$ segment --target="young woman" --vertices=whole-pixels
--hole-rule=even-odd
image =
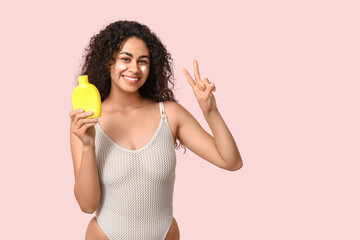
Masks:
[[[98,118],[86,118],[93,113],[75,109],[69,113],[71,119],[70,140],[75,178],[74,194],[82,211],[88,213],[96,213],[89,223],[85,236],[85,240],[119,239],[174,240],[180,239],[180,232],[172,208],[176,161],[175,147],[184,146],[188,148],[200,157],[221,168],[232,171],[240,169],[242,165],[240,153],[232,136],[217,108],[214,96],[215,85],[207,79],[201,80],[197,61],[194,61],[194,80],[184,68],[184,73],[193,90],[205,118],[210,127],[214,137],[205,131],[191,114],[177,102],[168,84],[174,85],[171,62],[172,58],[157,36],[146,26],[134,21],[118,21],[109,25],[92,38],[85,52],[85,59],[82,69],[82,75],[88,75],[90,83],[94,84],[99,90],[102,102],[102,115]]]

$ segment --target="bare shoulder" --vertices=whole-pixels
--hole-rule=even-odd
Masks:
[[[197,124],[197,122],[195,119],[187,109],[180,104],[174,101],[165,101],[164,104],[165,112],[168,118],[170,124],[175,131],[176,136],[179,140],[179,130],[181,126],[185,123],[192,124]]]
[[[180,122],[188,119],[193,117],[189,111],[184,107],[180,104],[174,101],[165,101],[164,104],[165,112],[167,113],[174,118],[180,123]]]
[[[183,115],[181,114],[186,114],[187,110],[180,104],[174,101],[164,101],[164,107],[166,112],[179,114]]]
[[[165,101],[164,104],[165,112],[169,118],[172,118],[177,125],[186,117],[189,113],[182,105],[174,101]]]
[[[168,121],[175,137],[176,140],[178,137],[178,131],[181,117],[183,114],[184,108],[178,103],[174,101],[164,101],[164,105],[165,113],[167,116]]]

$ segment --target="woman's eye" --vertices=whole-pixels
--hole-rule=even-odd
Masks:
[[[122,60],[126,62],[130,62],[132,60],[129,58],[123,57],[125,58],[121,58]],[[147,61],[145,60],[139,60],[139,63],[146,64],[147,64]]]

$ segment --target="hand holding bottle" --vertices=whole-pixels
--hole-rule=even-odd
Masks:
[[[70,112],[69,115],[71,119],[71,132],[74,134],[82,141],[83,145],[90,146],[94,145],[95,143],[95,132],[94,125],[98,122],[98,118],[87,118],[92,115],[93,115],[93,112],[89,111],[84,113],[82,109],[77,109]]]

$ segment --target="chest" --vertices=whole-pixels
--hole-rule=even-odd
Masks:
[[[160,123],[162,120],[160,114],[156,114],[144,112],[140,114],[136,114],[129,116],[122,116],[119,114],[115,114],[111,115],[105,114],[99,118],[99,124],[102,130],[114,143],[123,148],[130,150],[137,150],[142,148],[146,146],[153,138],[160,127]],[[174,143],[175,145],[176,137],[176,132],[174,131],[175,127],[173,122],[168,121],[171,129]]]
[[[123,186],[126,189],[138,189],[140,185],[142,189],[148,189],[142,193],[154,192],[153,187],[158,185],[154,183],[170,184],[173,182],[176,163],[176,157],[173,134],[166,119],[161,117],[151,118],[147,115],[142,118],[131,119],[127,118],[118,119],[114,122],[106,118],[107,122],[99,120],[97,128],[95,144],[96,148],[96,157],[100,179],[102,186],[108,186],[110,189],[119,188],[123,189],[119,192],[124,192]],[[131,195],[131,193],[126,194],[124,195]]]

